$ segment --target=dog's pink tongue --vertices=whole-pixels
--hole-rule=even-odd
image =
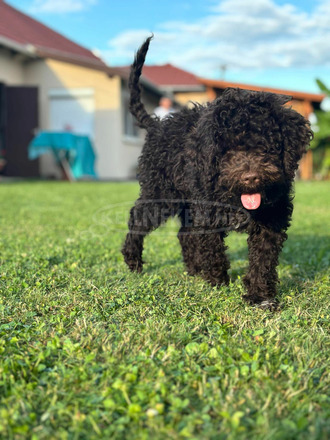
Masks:
[[[259,193],[255,193],[257,194],[242,194],[241,197],[241,201],[244,207],[249,210],[254,210],[258,208],[260,206],[261,202],[261,194]]]

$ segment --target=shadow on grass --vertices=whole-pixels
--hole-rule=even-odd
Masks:
[[[279,291],[279,296],[285,295],[286,292],[294,290],[301,291],[306,287],[306,283],[313,282],[320,274],[320,276],[329,268],[330,262],[330,241],[329,236],[324,235],[300,234],[290,234],[280,255],[278,268],[280,280]],[[232,269],[231,270],[231,279],[234,281],[238,276],[243,277],[248,268],[247,253],[246,246],[241,246],[231,254]],[[237,267],[236,261],[244,258],[244,265]]]
[[[306,283],[311,282],[317,278],[318,274],[322,274],[329,267],[330,259],[330,241],[329,237],[325,235],[299,234],[290,234],[280,255],[280,263],[278,268],[280,279],[279,296],[285,295],[286,292],[294,290],[301,291]],[[241,279],[247,271],[248,267],[248,253],[246,240],[244,239],[233,245],[229,245],[228,253],[231,264],[231,268],[229,272],[231,280],[234,282],[240,277]],[[164,259],[159,253],[156,260],[150,261],[146,260],[144,271],[147,274],[154,274],[168,267],[169,270],[185,270],[180,253],[176,258]]]
[[[322,235],[312,235],[290,234],[280,255],[280,264],[285,265],[294,265],[298,267],[303,271],[310,272],[312,276],[320,269],[324,269],[329,265],[330,255],[330,236]],[[244,242],[229,247],[227,251],[232,267],[232,272],[241,275],[248,265],[248,254],[247,245],[244,239]],[[145,271],[153,272],[162,267],[177,265],[182,262],[181,253],[170,259],[166,259],[162,257],[161,252],[157,255],[154,260],[146,259]],[[244,266],[236,268],[237,263],[244,262]]]

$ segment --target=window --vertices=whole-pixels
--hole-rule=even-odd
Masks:
[[[128,137],[140,138],[140,130],[135,119],[132,115],[129,110],[129,92],[125,83],[123,83],[122,92],[122,99],[123,115],[124,135]]]
[[[92,141],[94,137],[94,118],[95,114],[94,91],[93,89],[53,89],[49,91],[50,105],[50,118],[49,129],[53,131],[70,131],[76,134],[85,135],[89,136]]]

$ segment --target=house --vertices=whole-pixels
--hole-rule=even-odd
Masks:
[[[96,170],[101,179],[130,179],[136,176],[137,160],[143,146],[144,132],[136,126],[128,108],[129,95],[128,86],[129,66],[112,68],[108,66],[93,52],[79,45],[0,0],[0,160],[3,153],[7,162],[5,171],[8,176],[37,177],[35,176],[61,178],[61,172],[50,154],[42,156],[40,160],[29,161],[27,157],[27,147],[37,130],[66,131],[88,135],[92,140],[97,157]],[[276,93],[284,93],[293,96],[292,106],[308,117],[313,110],[319,108],[323,95],[256,87],[249,85],[200,78],[170,64],[159,66],[144,66],[141,82],[143,102],[150,114],[157,105],[162,94],[171,97],[177,105],[188,105],[192,101],[203,103],[215,99],[227,87],[238,87],[253,90],[266,90]],[[310,178],[312,171],[312,152],[305,157],[301,171],[302,178]]]
[[[0,150],[4,151],[7,164],[5,172],[8,176],[41,177],[60,177],[60,172],[51,155],[45,155],[38,161],[31,162],[27,158],[27,145],[38,130],[61,131],[65,130],[89,135],[95,147],[97,158],[96,169],[101,179],[123,179],[135,177],[137,160],[143,141],[142,134],[138,132],[128,111],[127,77],[110,68],[98,57],[89,50],[75,43],[12,7],[4,1],[0,0]],[[149,109],[155,108],[162,93],[146,83],[144,87],[144,98]]]

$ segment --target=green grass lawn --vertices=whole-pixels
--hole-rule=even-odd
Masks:
[[[129,274],[119,252],[125,235],[129,203],[121,207],[121,202],[132,202],[139,191],[136,183],[27,183],[1,184],[0,246],[0,439],[213,439],[308,440],[329,438],[329,253],[330,183],[298,183],[293,223],[279,265],[281,311],[274,313],[249,307],[241,299],[243,291],[242,277],[247,265],[246,235],[234,233],[227,238],[232,265],[230,286],[222,289],[213,288],[201,279],[189,277],[183,267],[176,233],[177,227],[175,220],[146,239],[144,274]]]

